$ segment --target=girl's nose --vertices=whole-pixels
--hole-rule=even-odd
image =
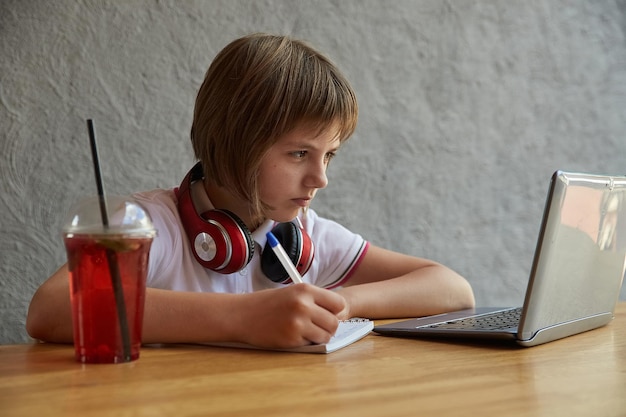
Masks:
[[[328,185],[328,179],[326,173],[327,164],[323,162],[314,164],[311,168],[307,176],[307,180],[306,184],[308,187],[315,188],[319,189],[324,188]]]

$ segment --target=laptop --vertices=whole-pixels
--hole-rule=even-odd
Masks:
[[[612,320],[626,268],[626,177],[597,175],[557,171],[552,176],[523,306],[499,308],[481,307],[375,326],[373,330],[378,334],[399,337],[450,337],[468,339],[474,338],[510,340],[526,347],[534,346],[604,326]]]

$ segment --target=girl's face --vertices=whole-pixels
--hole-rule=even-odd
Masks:
[[[260,197],[263,202],[271,207],[267,217],[278,222],[285,222],[293,220],[302,208],[308,207],[318,189],[326,187],[327,183],[326,170],[330,161],[340,146],[340,141],[337,137],[337,130],[333,128],[327,129],[321,133],[316,129],[305,127],[298,127],[278,140],[269,150],[261,162],[259,173],[259,183]]]

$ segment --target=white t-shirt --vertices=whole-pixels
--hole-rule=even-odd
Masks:
[[[276,222],[267,221],[251,234],[255,242],[254,256],[248,265],[240,271],[230,274],[222,274],[205,268],[198,263],[193,255],[190,242],[184,230],[177,207],[177,201],[174,190],[157,189],[132,195],[149,213],[157,232],[150,251],[147,285],[149,287],[181,291],[235,293],[247,293],[264,289],[277,288],[286,285],[273,282],[262,273],[260,262],[261,254],[266,242],[266,233],[272,229]],[[309,209],[305,218],[300,218],[315,247],[315,255],[310,269],[303,277],[303,281],[320,287],[333,288],[341,285],[347,281],[367,250],[369,244],[359,235],[355,234],[333,221],[319,217],[313,210]]]

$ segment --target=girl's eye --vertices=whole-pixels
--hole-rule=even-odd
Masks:
[[[306,157],[310,153],[306,150],[301,150],[299,151],[295,151],[290,153],[294,158],[298,159],[302,159]],[[329,152],[325,154],[324,155],[324,159],[325,163],[329,163],[331,159],[335,158],[336,152],[332,151],[334,152]]]

